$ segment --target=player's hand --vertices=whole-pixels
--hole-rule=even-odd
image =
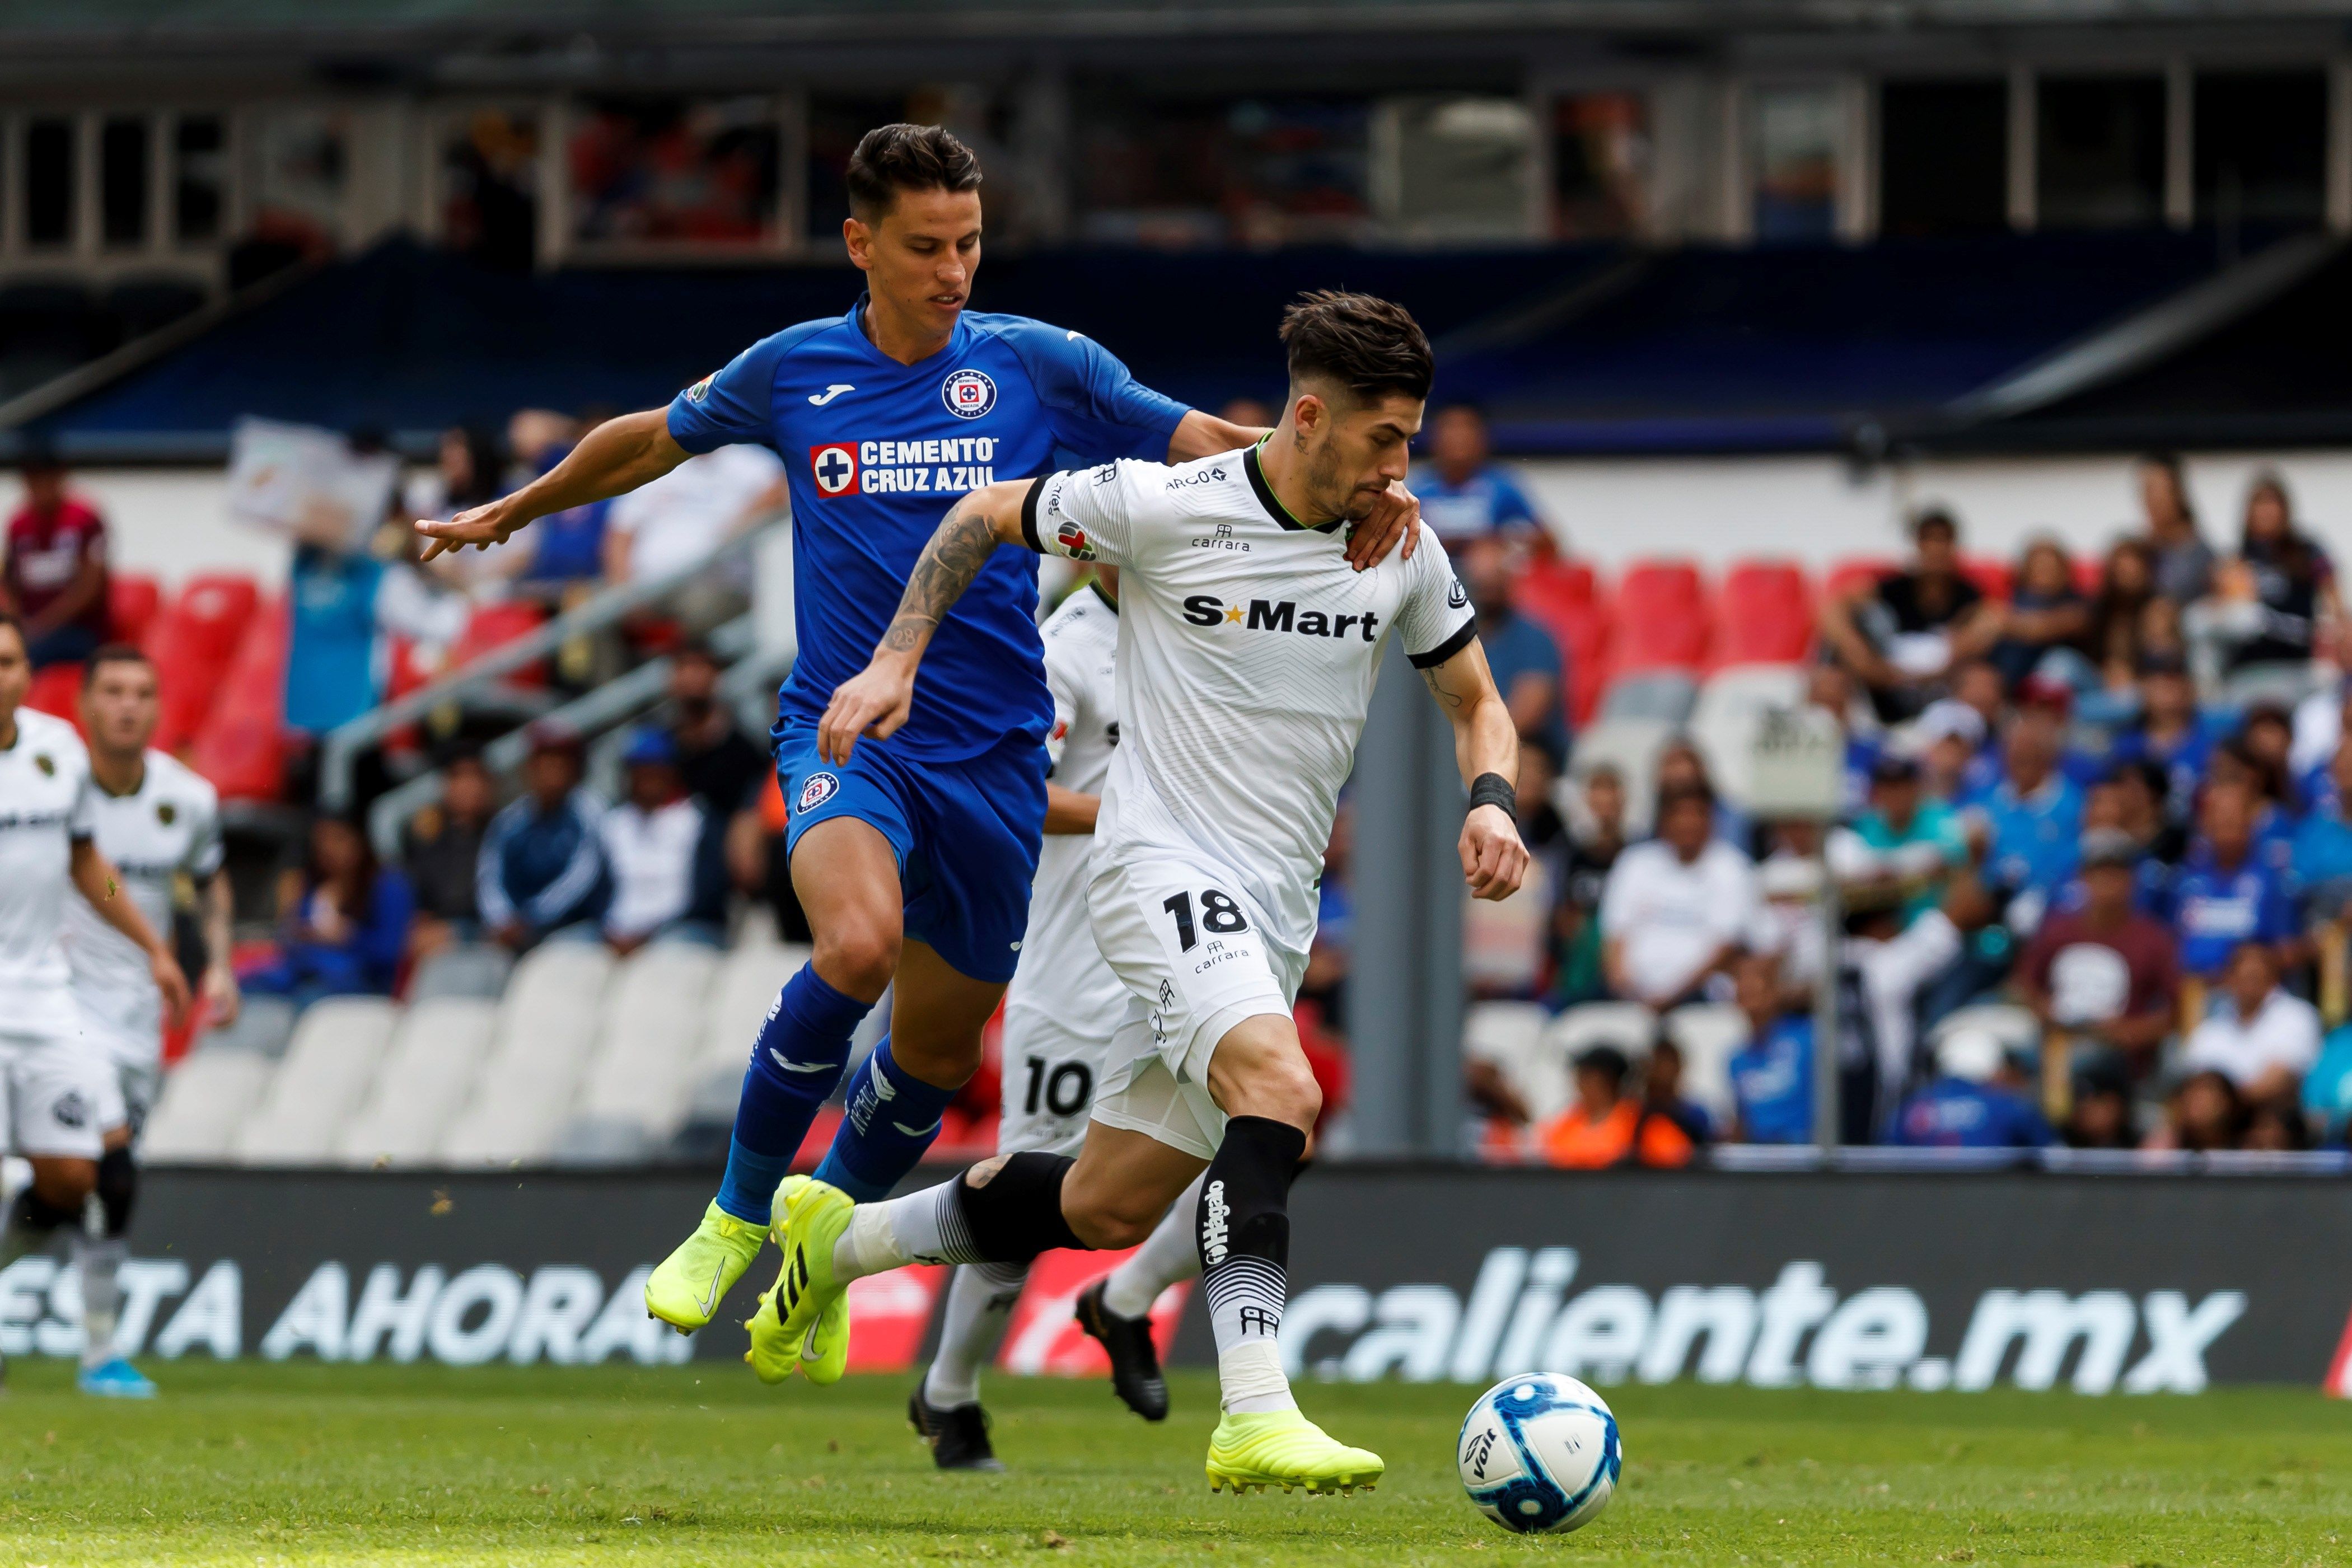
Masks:
[[[176,1029],[186,1020],[190,1000],[189,987],[184,973],[175,957],[166,949],[159,947],[151,956],[151,974],[160,991],[168,1024]]]
[[[836,687],[819,723],[819,756],[829,764],[845,764],[850,758],[856,740],[865,736],[886,739],[909,719],[916,672],[911,662],[895,659],[886,663],[878,659],[857,674]]]
[[[1505,900],[1519,889],[1526,873],[1529,857],[1514,821],[1498,805],[1482,805],[1467,813],[1460,837],[1459,851],[1466,883],[1475,898],[1490,901]]]
[[[1402,541],[1403,558],[1410,560],[1419,539],[1420,502],[1402,483],[1392,482],[1386,492],[1376,499],[1368,516],[1350,526],[1345,554],[1351,565],[1360,571],[1378,565]]]
[[[205,1020],[210,1027],[225,1028],[234,1024],[241,1011],[241,992],[233,970],[225,965],[215,964],[206,967],[201,981],[201,989],[205,1009]]]
[[[428,561],[442,554],[458,551],[469,545],[486,550],[495,544],[502,544],[529,521],[513,514],[503,499],[468,509],[445,520],[419,519],[415,527],[427,539],[419,559]]]

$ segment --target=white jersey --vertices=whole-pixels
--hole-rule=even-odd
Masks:
[[[175,881],[182,873],[201,882],[220,870],[223,855],[217,792],[208,781],[168,755],[149,750],[140,788],[127,795],[111,795],[92,780],[92,818],[98,848],[118,870],[122,888],[158,935],[169,937]],[[77,896],[67,901],[64,938],[75,997],[85,1013],[100,1024],[135,1038],[159,1037],[162,1006],[146,955],[101,918],[87,901]]]
[[[1433,532],[1424,525],[1412,559],[1398,551],[1367,572],[1351,569],[1339,527],[1307,528],[1289,518],[1261,473],[1256,447],[1172,466],[1130,460],[1040,479],[1024,500],[1024,528],[1033,549],[1122,568],[1116,697],[1122,739],[1111,763],[1097,835],[1098,865],[1121,862],[1156,848],[1190,847],[1223,865],[1267,925],[1271,944],[1303,957],[1315,935],[1321,862],[1389,638],[1397,634],[1416,667],[1439,664],[1473,641],[1475,618]]]
[[[20,706],[16,716],[16,744],[0,753],[0,1034],[55,1039],[79,1033],[79,1021],[70,990],[70,974],[59,935],[69,905],[80,902],[69,881],[71,842],[93,834],[92,789],[86,749],[71,726],[63,720]]]

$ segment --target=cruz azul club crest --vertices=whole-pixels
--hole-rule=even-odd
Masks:
[[[812,476],[820,494],[828,497],[840,495],[855,487],[858,471],[857,451],[854,445],[845,443],[814,445],[810,448]]]
[[[983,372],[973,369],[962,369],[950,373],[942,383],[941,393],[944,403],[950,413],[961,419],[974,419],[985,414],[994,406],[996,390],[992,380]]]

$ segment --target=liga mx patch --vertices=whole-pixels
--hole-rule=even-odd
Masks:
[[[821,805],[839,791],[840,782],[836,775],[830,772],[817,772],[810,776],[804,782],[797,799],[794,810],[803,813]]]
[[[712,372],[694,383],[687,389],[685,395],[689,403],[699,404],[705,402],[715,381],[716,372]]]
[[[856,446],[850,444],[827,444],[811,446],[809,453],[813,478],[820,494],[828,497],[837,496],[856,488],[858,469]]]
[[[942,382],[941,393],[944,403],[950,413],[962,420],[982,417],[992,408],[996,398],[996,389],[992,379],[983,372],[973,369],[962,369],[952,372]]]

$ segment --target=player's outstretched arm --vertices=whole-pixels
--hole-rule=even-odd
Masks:
[[[864,672],[837,685],[819,723],[819,755],[828,762],[845,763],[860,736],[887,738],[908,721],[919,661],[940,621],[977,577],[998,544],[1023,544],[1022,506],[1035,480],[1000,482],[966,495],[950,509],[916,561],[896,613]]]
[[[1475,897],[1496,902],[1508,897],[1520,887],[1529,858],[1516,824],[1515,780],[1517,770],[1517,736],[1506,701],[1496,688],[1480,643],[1474,637],[1449,659],[1421,673],[1454,727],[1458,768],[1472,798],[1458,845],[1466,883]]]
[[[633,490],[673,470],[690,455],[669,435],[667,407],[617,417],[593,428],[553,469],[513,493],[445,520],[420,520],[415,528],[427,538],[422,559],[425,559],[471,545],[485,549],[506,539],[536,518]]]
[[[152,976],[161,992],[168,1020],[175,1028],[185,1017],[189,996],[186,979],[168,946],[153,931],[133,900],[121,895],[116,869],[89,838],[73,840],[68,872],[77,889],[101,918],[147,955]]]

